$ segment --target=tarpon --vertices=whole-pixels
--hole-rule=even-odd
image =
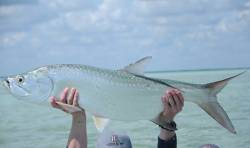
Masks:
[[[151,59],[151,57],[146,57],[134,63],[127,66],[122,69],[116,70],[103,69],[91,66],[72,64],[68,64],[50,65],[38,68],[29,72],[13,76],[1,78],[2,83],[7,90],[14,96],[27,101],[29,100],[41,102],[48,99],[52,95],[57,96],[62,89],[66,87],[73,87],[79,90],[81,98],[79,101],[80,106],[98,118],[95,120],[99,129],[107,123],[107,119],[126,121],[146,120],[150,120],[156,123],[156,124],[164,126],[164,124],[159,116],[163,109],[161,99],[160,99],[166,90],[175,88],[182,92],[185,101],[190,101],[196,104],[204,110],[221,125],[232,133],[236,133],[235,129],[228,116],[217,100],[217,95],[226,85],[228,81],[241,74],[218,81],[206,84],[194,84],[172,80],[156,78],[152,78],[144,75],[144,67]]]

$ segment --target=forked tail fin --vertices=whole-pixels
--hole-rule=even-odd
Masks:
[[[234,127],[232,123],[224,109],[220,105],[217,101],[217,97],[216,95],[227,85],[228,81],[244,73],[244,72],[241,73],[236,75],[222,80],[210,83],[203,85],[204,87],[208,89],[210,94],[208,96],[210,97],[207,102],[204,102],[197,104],[204,110],[213,118],[220,124],[227,129],[232,133],[236,134],[235,128]]]

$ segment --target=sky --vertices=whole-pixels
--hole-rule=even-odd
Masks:
[[[112,69],[120,69],[126,65],[146,56],[151,56],[154,58],[147,68],[147,71],[183,70],[225,68],[250,67],[250,0],[69,0],[0,0],[0,75],[8,75],[23,72],[38,67],[50,64],[71,63],[83,64]]]

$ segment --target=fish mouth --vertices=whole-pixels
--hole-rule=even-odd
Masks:
[[[0,77],[0,94],[5,94],[7,89],[8,91],[10,88],[10,84],[9,80],[5,77]]]
[[[8,79],[3,77],[1,77],[0,80],[2,81],[2,85],[7,88],[10,88],[10,83]]]
[[[8,88],[10,88],[10,84],[9,80],[4,80],[4,85]]]

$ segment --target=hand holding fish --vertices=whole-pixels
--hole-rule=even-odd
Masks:
[[[80,107],[78,102],[79,98],[79,94],[77,90],[74,88],[68,89],[70,88],[66,88],[61,92],[60,99],[58,99],[54,96],[53,95],[50,99],[50,102],[51,106],[55,108],[60,109],[67,113],[71,113],[73,116],[81,114],[85,116],[85,110]],[[71,111],[75,109],[79,109],[79,111]]]
[[[86,122],[86,117],[84,109],[81,108],[81,110],[76,112],[75,112],[71,110],[76,110],[73,108],[80,108],[79,104],[78,103],[79,98],[79,94],[77,90],[74,88],[68,89],[70,88],[66,88],[61,92],[61,96],[60,99],[55,98],[57,97],[52,96],[50,99],[50,103],[52,107],[60,109],[67,113],[71,113],[73,118],[72,119],[72,126],[69,137],[68,138],[68,142],[67,147],[70,148],[74,148],[79,147],[83,148],[87,148],[87,141]]]
[[[172,121],[173,121],[174,117],[181,111],[184,105],[184,98],[180,91],[179,91],[175,89],[170,89],[172,90],[167,90],[163,97],[161,98],[162,100],[163,105],[164,105],[162,114],[163,118],[163,120],[167,122]],[[172,141],[170,140],[171,138],[173,142],[174,140],[176,146],[176,133],[173,131],[169,131],[161,128],[159,136],[159,139],[166,141]]]
[[[184,105],[184,98],[180,91],[179,91],[175,89],[170,89],[172,90],[167,90],[164,96],[162,96],[162,102],[164,106],[163,114],[162,114],[164,117],[166,121],[170,121],[173,120],[177,113],[179,113],[182,109]]]

